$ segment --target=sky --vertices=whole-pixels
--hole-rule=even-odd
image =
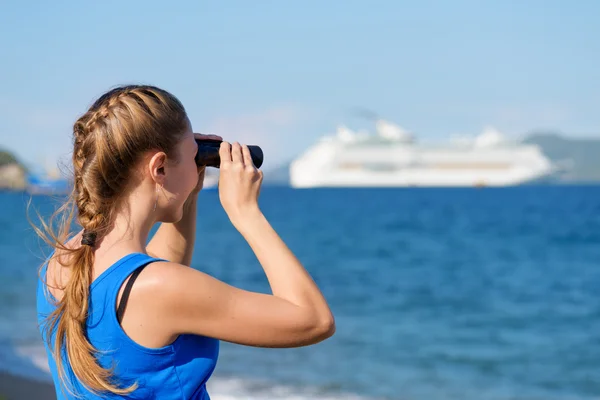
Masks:
[[[600,136],[600,1],[588,0],[568,1],[544,0],[456,0],[452,1],[350,0],[249,0],[53,2],[24,2],[0,0],[0,148],[12,149],[24,163],[50,168],[70,158],[72,125],[101,93],[119,84],[140,83],[156,85],[170,91],[184,103],[196,132],[213,132],[225,138],[262,146],[265,152],[264,168],[274,167],[298,155],[319,137],[333,132],[340,123],[355,129],[371,128],[371,123],[355,115],[357,107],[368,109],[414,133],[418,140],[443,140],[454,134],[477,135],[486,126],[493,126],[515,139],[531,131],[552,130],[573,137]]]

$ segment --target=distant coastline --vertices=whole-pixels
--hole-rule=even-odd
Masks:
[[[8,151],[4,150],[0,150],[0,190],[24,190],[26,187],[26,180],[27,170],[22,163],[19,162],[15,155]]]
[[[35,173],[31,171],[22,163],[17,158],[13,153],[5,150],[0,150],[0,191],[24,191],[32,195],[39,194],[62,194],[67,193],[69,189],[69,185],[67,181],[56,174],[42,173]]]
[[[525,137],[524,142],[538,145],[547,156],[553,161],[571,160],[571,168],[557,180],[547,184],[558,185],[595,185],[600,183],[600,158],[596,155],[600,154],[600,138],[569,138],[559,133],[551,132],[533,132]],[[12,190],[17,191],[26,191],[32,194],[49,193],[63,193],[68,191],[68,183],[57,176],[45,176],[30,172],[24,164],[20,162],[14,154],[8,151],[0,149],[0,191]],[[289,186],[289,162],[265,171],[264,184],[270,186]]]

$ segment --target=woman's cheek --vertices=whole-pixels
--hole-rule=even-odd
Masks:
[[[196,186],[198,182],[198,176],[199,178],[198,172],[198,168],[194,162],[191,168],[190,179],[190,191],[194,189]]]

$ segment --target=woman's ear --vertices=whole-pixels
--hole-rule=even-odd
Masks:
[[[165,174],[165,169],[167,158],[166,154],[163,152],[156,152],[150,159],[148,166],[150,175],[155,182],[162,186],[164,184]]]

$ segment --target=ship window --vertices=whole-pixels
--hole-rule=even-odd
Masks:
[[[362,163],[354,162],[343,162],[338,165],[338,168],[344,170],[358,170],[381,171],[383,172],[388,171],[393,171],[397,169],[396,165],[388,163],[372,162],[360,162]]]
[[[370,163],[365,163],[364,168],[373,171],[391,171],[396,170],[396,166],[394,164],[386,163],[368,162]]]

